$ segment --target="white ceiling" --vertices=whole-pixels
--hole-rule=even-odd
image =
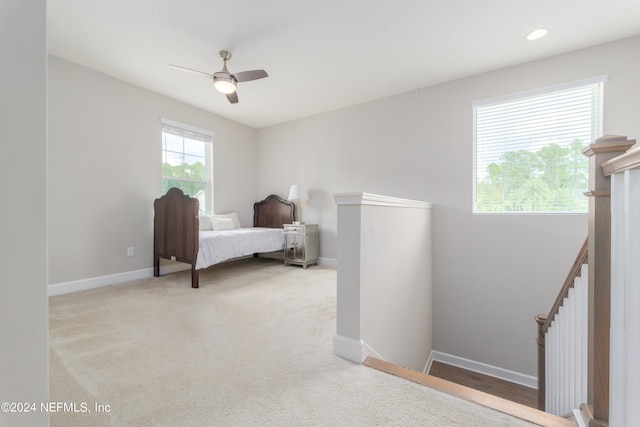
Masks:
[[[239,0],[48,0],[48,35],[49,53],[253,127],[258,128],[418,89],[440,83],[585,47],[640,34],[640,0]],[[269,78],[238,84],[239,103],[232,105],[214,89],[209,79],[169,68],[171,63],[212,73],[223,68],[217,52],[223,48],[233,53],[228,69],[233,72],[264,68],[269,74]],[[534,42],[526,41],[526,34],[539,27],[549,28],[547,37]]]

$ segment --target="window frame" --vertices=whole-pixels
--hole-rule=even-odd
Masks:
[[[205,184],[205,206],[199,206],[200,213],[208,215],[214,212],[214,178],[213,148],[214,132],[163,117],[161,117],[161,136],[160,140],[161,144],[161,192],[164,193],[163,188],[163,183],[165,179],[170,179],[185,182],[197,182]],[[204,143],[205,151],[205,180],[197,180],[186,178],[164,176],[163,164],[164,154],[166,150],[165,143],[165,136],[166,128],[174,129],[174,132],[169,131],[168,133]],[[189,137],[190,134],[195,137]]]
[[[478,109],[484,107],[493,107],[518,101],[532,100],[556,93],[568,92],[579,88],[599,85],[596,99],[592,98],[592,102],[597,102],[591,117],[591,139],[583,142],[589,144],[598,137],[602,136],[604,100],[604,85],[608,79],[608,75],[599,75],[592,77],[575,81],[512,94],[504,96],[475,101],[471,103],[473,119],[472,187],[472,213],[480,215],[542,215],[585,214],[587,211],[555,211],[541,210],[509,211],[505,210],[495,211],[485,211],[479,210],[478,197],[479,172],[478,167]],[[520,150],[515,146],[513,151]],[[512,152],[506,149],[503,153]]]

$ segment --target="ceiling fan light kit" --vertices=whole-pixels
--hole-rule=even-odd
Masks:
[[[214,74],[213,78],[214,86],[220,93],[227,94],[232,93],[236,91],[236,83],[234,79],[230,76],[219,72]]]
[[[195,74],[204,75],[213,78],[214,88],[225,95],[230,103],[238,103],[238,97],[236,91],[238,82],[244,82],[269,77],[265,70],[251,70],[232,74],[228,71],[227,62],[231,57],[231,53],[227,51],[223,50],[219,52],[220,56],[223,61],[223,68],[221,71],[217,72],[212,75],[204,72],[176,65],[170,64],[171,67]]]

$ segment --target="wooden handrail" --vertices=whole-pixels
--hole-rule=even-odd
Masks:
[[[602,163],[602,167],[604,176],[609,176],[615,173],[619,173],[628,170],[640,168],[640,146],[629,150],[623,154]],[[635,140],[630,140],[631,143],[635,144]]]
[[[582,265],[588,262],[588,237],[584,243],[577,256],[554,303],[548,315],[540,314],[534,317],[538,326],[538,336],[536,340],[538,347],[538,409],[545,411],[546,380],[545,377],[546,368],[545,359],[545,336],[555,316],[558,312],[568,294],[570,289],[574,286],[575,279],[581,275]]]
[[[575,278],[580,277],[582,265],[588,262],[588,237],[584,243],[570,270],[560,291],[550,311],[541,327],[541,332],[545,335],[559,309],[562,305],[564,300],[568,295],[569,291],[574,285]]]

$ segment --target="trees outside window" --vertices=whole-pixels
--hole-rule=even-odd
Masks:
[[[521,94],[497,100],[482,101],[474,104],[474,213],[581,213],[587,211],[587,199],[584,195],[588,186],[588,160],[581,151],[595,139],[601,136],[603,84],[607,77],[601,76],[590,80],[539,91],[532,94]]]
[[[213,211],[212,204],[213,197],[212,190],[213,163],[212,158],[212,133],[168,120],[162,119],[162,191],[164,195],[172,187],[180,188],[186,195],[199,199],[200,212],[204,214]]]
[[[509,212],[509,213],[546,211],[573,212],[587,212],[587,200],[583,193],[588,187],[588,158],[581,153],[585,145],[580,139],[574,139],[568,148],[564,148],[557,144],[550,144],[535,152],[524,150],[507,152],[502,155],[499,162],[492,163],[488,166],[485,178],[477,184],[477,194],[478,212]]]

